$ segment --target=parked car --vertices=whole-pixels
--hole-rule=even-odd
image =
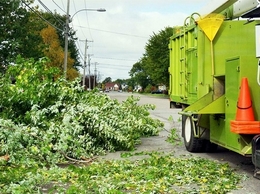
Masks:
[[[150,93],[154,94],[162,94],[163,92],[164,91],[157,89],[159,90],[155,90]]]

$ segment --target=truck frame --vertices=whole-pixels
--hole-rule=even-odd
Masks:
[[[259,61],[260,53],[260,20],[254,20],[254,18],[260,17],[260,8],[258,0],[245,0],[241,1],[226,1],[214,9],[204,16],[194,13],[185,19],[183,27],[174,27],[175,31],[170,38],[169,46],[170,64],[169,70],[170,80],[169,86],[170,108],[181,108],[180,114],[182,115],[182,135],[187,150],[191,152],[212,152],[216,150],[218,146],[224,147],[247,157],[252,157],[252,161],[256,168],[254,176],[259,179],[260,159],[260,65]]]

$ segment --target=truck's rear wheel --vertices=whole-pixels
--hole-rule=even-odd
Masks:
[[[210,140],[204,140],[204,146],[202,147],[205,147],[205,152],[208,153],[213,153],[217,151],[218,147],[218,145],[209,141]]]
[[[184,141],[186,149],[190,152],[202,152],[203,150],[203,139],[196,138],[194,134],[194,127],[196,127],[196,123],[193,121],[192,117],[186,117],[186,120],[184,122],[184,128],[183,133]]]

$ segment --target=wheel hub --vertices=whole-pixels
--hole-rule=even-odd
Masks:
[[[190,117],[187,117],[186,121],[185,122],[185,134],[184,132],[186,142],[189,143],[191,139],[191,135],[192,131],[191,132],[192,129]]]

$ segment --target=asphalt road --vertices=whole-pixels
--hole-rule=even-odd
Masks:
[[[151,137],[142,139],[142,143],[137,148],[137,152],[144,151],[159,151],[172,153],[176,156],[183,155],[189,155],[189,154],[214,160],[221,162],[227,162],[240,173],[247,177],[241,184],[241,189],[230,192],[233,194],[260,194],[260,187],[259,189],[260,180],[253,177],[254,167],[251,161],[251,158],[246,158],[236,153],[230,151],[223,148],[219,148],[217,152],[213,153],[200,153],[192,154],[186,151],[184,144],[177,145],[173,145],[165,141],[171,129],[176,128],[180,135],[181,127],[181,117],[178,113],[181,109],[169,109],[169,100],[164,98],[158,98],[156,94],[149,96],[129,93],[123,92],[122,93],[116,92],[107,93],[112,99],[116,99],[120,102],[126,100],[127,96],[133,95],[140,98],[139,104],[152,104],[156,105],[156,109],[151,111],[151,117],[159,119],[165,124],[165,130],[160,132],[159,136]],[[107,159],[120,159],[120,151],[115,153],[111,153],[104,157]]]

